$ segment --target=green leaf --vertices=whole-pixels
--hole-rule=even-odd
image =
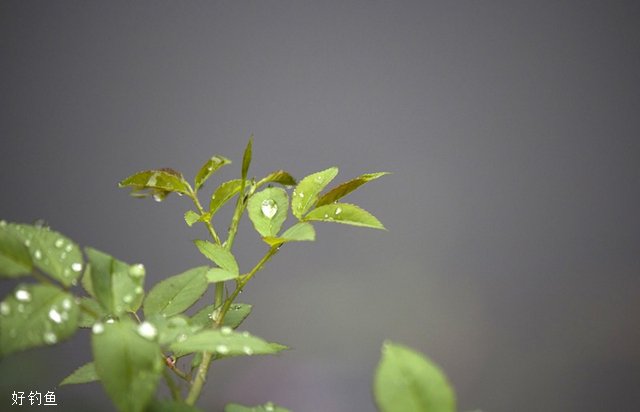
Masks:
[[[146,409],[146,412],[202,412],[201,410],[193,406],[190,406],[182,402],[170,400],[159,400],[153,399]]]
[[[186,271],[180,274],[168,278],[160,282],[153,287],[148,294],[144,302],[144,313],[146,317],[156,314],[161,314],[168,317],[178,314],[184,311],[194,304],[205,292],[208,284],[205,274],[209,268],[205,266],[201,266]]]
[[[140,264],[129,265],[93,248],[85,248],[90,267],[86,270],[91,281],[84,285],[109,314],[118,315],[128,311],[135,312],[140,306],[144,297],[144,291],[143,287],[145,274],[144,266]]]
[[[6,296],[0,304],[0,356],[29,348],[46,345],[52,345],[73,335],[77,328],[79,309],[72,295],[54,286],[45,284],[27,285],[23,284],[18,286],[11,295]]]
[[[374,216],[365,210],[355,205],[344,203],[335,203],[318,207],[307,214],[304,219],[308,221],[319,221],[341,223],[356,226],[367,227],[379,229],[385,229],[381,222]]]
[[[185,194],[190,193],[189,185],[185,180],[181,173],[169,168],[162,168],[164,169],[148,170],[139,172],[126,178],[119,183],[119,188],[132,187],[131,195],[137,197],[146,197],[153,194],[154,200],[161,201],[170,193],[175,192]]]
[[[179,338],[181,339],[198,331],[200,327],[191,324],[190,319],[183,315],[179,315],[168,317],[160,314],[156,314],[146,318],[146,320],[156,328],[158,336],[158,341],[160,345],[167,345],[175,341]]]
[[[310,223],[304,222],[299,222],[294,225],[288,229],[279,237],[266,237],[262,239],[271,246],[276,246],[285,243],[295,241],[314,241],[316,236],[315,231],[313,227]]]
[[[223,326],[227,326],[235,329],[250,315],[253,305],[240,303],[238,304],[232,304],[223,321]],[[214,305],[208,305],[196,313],[190,320],[190,324],[202,328],[206,328],[212,326],[212,320],[211,315],[214,310]]]
[[[201,219],[201,215],[191,210],[190,210],[186,212],[185,211],[184,218],[186,224],[190,227],[194,224]]]
[[[119,410],[127,412],[139,412],[143,410],[154,394],[163,367],[162,356],[159,345],[155,342],[140,335],[130,321],[122,321],[109,324],[98,324],[93,328],[92,339],[92,345],[96,372],[106,391]]]
[[[330,190],[326,193],[319,197],[316,207],[333,203],[347,195],[366,183],[388,174],[388,172],[379,172],[377,173],[364,174],[349,181],[343,183]]]
[[[319,193],[333,180],[338,173],[338,167],[331,167],[331,168],[312,174],[302,179],[295,189],[292,195],[292,212],[298,219],[302,220],[303,215],[314,205],[318,198]]]
[[[246,147],[243,155],[242,172],[242,181],[246,181],[247,176],[250,165],[252,158],[252,153],[253,135],[251,135],[251,136]]]
[[[257,187],[261,186],[268,183],[277,183],[286,186],[293,186],[297,183],[293,176],[287,172],[283,170],[278,170],[271,173],[262,179],[257,183]]]
[[[231,273],[236,276],[239,274],[239,268],[236,260],[232,253],[221,246],[204,240],[195,240],[194,242],[203,255],[215,263],[221,268]]]
[[[7,224],[2,226],[0,232],[7,234],[12,239],[11,243],[15,245],[15,239],[20,238],[29,252],[33,265],[52,278],[58,281],[67,287],[75,284],[82,271],[82,255],[77,245],[66,237],[46,227],[35,226],[23,224]],[[25,258],[22,254],[21,260]]]
[[[81,308],[78,322],[78,326],[82,328],[90,328],[95,323],[108,315],[108,313],[105,313],[102,307],[94,298],[81,297],[79,306]]]
[[[256,193],[249,198],[247,209],[248,215],[256,230],[264,237],[271,236],[273,237],[277,235],[288,214],[289,204],[289,199],[286,191],[281,188],[271,187]]]
[[[27,275],[32,272],[33,266],[29,250],[24,244],[22,237],[17,234],[16,231],[7,229],[7,223],[3,220],[0,225],[0,277],[17,277]]]
[[[238,193],[240,192],[242,184],[242,179],[235,179],[223,183],[216,189],[211,198],[209,208],[209,212],[212,216],[229,200]]]
[[[383,345],[382,356],[377,368],[374,380],[374,393],[377,406],[381,412],[402,412],[406,411],[425,412],[455,412],[455,397],[450,385],[442,371],[425,356],[403,345],[388,342]]]
[[[231,163],[231,161],[225,157],[216,155],[212,157],[202,166],[195,179],[195,191],[197,192],[204,184],[209,177],[215,172],[223,166]]]
[[[238,404],[232,403],[226,405],[224,412],[290,412],[289,410],[273,404],[272,402],[268,402],[263,405],[253,407],[249,407]]]
[[[219,268],[212,268],[207,271],[206,276],[208,282],[213,283],[222,282],[238,278],[240,274],[235,274],[223,269]]]
[[[90,362],[78,368],[71,374],[64,379],[60,384],[60,386],[71,384],[80,384],[93,382],[99,380],[98,376],[96,372],[94,362]]]
[[[258,337],[253,336],[246,332],[239,333],[234,331],[231,327],[224,327],[217,330],[205,330],[188,337],[184,340],[173,343],[170,347],[173,351],[185,353],[208,351],[223,356],[255,355],[274,354],[286,349],[286,346],[275,343],[268,342]]]

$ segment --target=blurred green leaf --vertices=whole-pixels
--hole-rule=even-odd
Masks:
[[[253,407],[249,407],[233,403],[227,404],[225,408],[224,412],[290,412],[289,410],[275,405],[271,402],[268,402],[263,405]]]
[[[236,329],[249,315],[252,309],[252,305],[240,303],[232,304],[223,321],[223,326],[227,326]],[[214,305],[208,305],[196,313],[190,320],[190,324],[204,328],[212,326],[212,321],[211,315],[214,310]]]
[[[279,237],[266,237],[262,239],[271,246],[276,246],[285,243],[295,241],[314,241],[316,236],[315,231],[313,227],[310,223],[306,222],[299,222],[294,225],[288,229]]]
[[[184,340],[175,343],[170,346],[171,349],[178,352],[200,352],[205,351],[214,353],[223,356],[232,356],[274,354],[286,349],[286,346],[275,343],[268,342],[258,337],[253,336],[246,332],[236,332],[230,327],[224,327],[217,330],[205,330],[188,337]]]
[[[5,224],[0,229],[0,233],[8,234],[15,247],[15,239],[20,238],[29,252],[33,265],[52,278],[58,281],[67,287],[75,284],[82,271],[83,265],[82,255],[77,245],[66,237],[59,233],[44,227],[22,224]],[[22,254],[21,260],[25,258]]]
[[[169,168],[162,168],[164,169],[148,170],[139,172],[126,178],[119,183],[119,188],[132,187],[131,195],[135,197],[145,197],[152,195],[155,201],[162,201],[169,193],[175,192],[185,194],[190,193],[189,185],[184,178],[181,173]]]
[[[78,368],[71,374],[64,379],[59,385],[61,386],[71,384],[80,384],[94,382],[99,380],[98,376],[96,372],[94,362],[90,362]]]
[[[208,283],[205,274],[209,268],[205,266],[201,266],[186,271],[182,273],[168,278],[160,282],[153,287],[148,294],[144,302],[143,310],[146,317],[156,314],[161,314],[168,317],[181,313],[191,306],[203,295],[207,288]]]
[[[381,222],[374,216],[365,210],[355,205],[344,203],[332,203],[332,204],[321,206],[313,210],[306,215],[304,220],[311,221],[319,221],[341,223],[356,226],[367,227],[379,229],[385,229]]]
[[[292,211],[294,215],[301,220],[305,213],[314,205],[318,198],[319,193],[333,180],[338,173],[338,167],[331,167],[331,168],[309,175],[302,179],[293,191],[292,198]]]
[[[246,181],[247,176],[250,165],[252,158],[252,153],[253,135],[252,135],[249,140],[244,152],[243,156],[242,171],[242,181]]]
[[[204,240],[195,240],[194,243],[203,255],[215,263],[221,268],[231,273],[236,276],[239,274],[239,268],[236,260],[232,253],[221,246]]]
[[[28,275],[32,272],[33,266],[29,250],[24,244],[23,238],[14,230],[7,229],[8,224],[3,220],[0,225],[0,277],[16,277]]]
[[[29,348],[46,345],[52,345],[73,335],[77,328],[79,309],[72,295],[54,286],[45,284],[28,285],[24,284],[18,286],[11,295],[6,296],[0,304],[0,356]]]
[[[211,198],[209,208],[209,213],[213,216],[218,210],[221,207],[241,190],[242,181],[239,179],[235,179],[223,183],[216,189]]]
[[[88,328],[92,327],[95,322],[99,321],[108,315],[101,306],[95,299],[86,297],[82,297],[80,300],[80,313],[78,323],[78,327],[84,328]]]
[[[231,163],[232,161],[222,156],[217,155],[210,158],[201,168],[197,174],[195,180],[195,191],[197,192],[204,184],[209,177],[215,172],[223,166]]]
[[[388,174],[388,172],[379,172],[377,173],[364,174],[349,181],[343,183],[330,190],[326,193],[320,196],[315,207],[333,203],[347,195],[366,183]]]
[[[424,412],[455,412],[455,399],[454,394],[445,376],[439,368],[423,355],[403,345],[388,342],[383,345],[382,356],[377,368],[374,380],[374,393],[377,406],[381,412],[403,412],[407,411]]]
[[[199,220],[200,220],[201,216],[197,213],[191,210],[185,212],[184,217],[186,224],[190,227]]]
[[[94,295],[96,299],[109,314],[118,315],[128,311],[135,312],[140,306],[144,297],[144,286],[145,271],[144,266],[140,264],[130,265],[124,262],[120,261],[105,253],[92,248],[85,249],[89,262],[89,266],[85,275],[90,277],[90,281],[83,281],[83,284],[89,293]]]
[[[163,366],[160,348],[157,342],[142,336],[131,322],[125,320],[109,324],[99,324],[100,327],[94,326],[92,336],[92,345],[96,372],[106,391],[119,410],[127,412],[139,412],[143,410],[154,394]]]
[[[247,209],[248,215],[256,230],[264,237],[270,236],[275,237],[278,233],[288,215],[289,203],[289,199],[286,191],[281,188],[271,187],[256,193],[249,198]]]
[[[262,179],[257,183],[257,187],[261,186],[268,183],[277,183],[286,186],[293,186],[297,183],[295,179],[287,172],[283,170],[278,170],[271,173]]]

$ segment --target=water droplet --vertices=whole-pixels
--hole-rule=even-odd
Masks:
[[[301,192],[297,195],[301,198],[304,198],[304,194],[305,193]]]
[[[104,325],[101,323],[95,323],[92,327],[92,332],[95,334],[100,334],[104,332]]]
[[[24,243],[26,247],[30,247],[31,243],[30,239],[26,239],[24,242]]]
[[[324,214],[324,218],[326,219],[330,217],[329,216],[328,214]]]
[[[230,335],[232,332],[232,328],[228,326],[223,326],[220,330],[221,334],[224,335]]]
[[[64,250],[68,253],[72,251],[73,247],[73,245],[72,244],[68,244],[66,245]]]
[[[61,315],[55,308],[51,308],[48,314],[49,318],[55,323],[60,323],[62,322],[62,318]]]
[[[155,173],[153,173],[148,180],[147,183],[148,186],[155,186],[157,183],[157,174]]]
[[[76,262],[71,265],[71,269],[76,272],[80,272],[82,269],[82,263]]]
[[[145,275],[145,268],[143,264],[134,264],[129,268],[129,272],[130,276],[137,278],[141,277]]]
[[[131,303],[133,300],[133,296],[128,294],[123,297],[123,302],[126,303]]]
[[[57,336],[52,332],[45,332],[44,336],[43,334],[43,339],[46,344],[55,344],[57,341]]]
[[[0,227],[4,227],[3,228],[7,226],[7,221],[5,220],[0,220]]]
[[[339,215],[342,211],[342,208],[341,207],[337,207],[335,210],[335,215]]]
[[[18,301],[25,302],[29,302],[31,299],[31,294],[28,290],[24,289],[17,289],[15,293],[15,297]]]
[[[154,339],[157,335],[157,330],[155,326],[150,323],[146,321],[144,321],[138,326],[137,330],[139,335],[147,339]]]
[[[36,260],[40,260],[42,257],[42,252],[38,249],[37,248],[34,252],[34,257]]]
[[[251,347],[247,346],[243,346],[243,352],[247,355],[253,355],[254,353],[254,351]]]
[[[72,303],[70,299],[69,298],[65,298],[61,303],[64,310],[70,310],[72,306]]]
[[[316,176],[315,180],[320,183],[323,182],[323,177],[321,176]]]
[[[228,346],[220,344],[215,347],[215,351],[220,354],[224,354],[222,355],[229,353],[229,349]]]
[[[140,294],[142,294],[144,290],[143,289],[141,286],[137,286],[134,290],[135,293],[139,295]]]
[[[105,323],[110,324],[111,324],[115,323],[115,319],[111,318],[108,318],[105,322]]]
[[[158,202],[162,202],[164,200],[164,196],[158,193],[154,193],[152,197],[153,197],[154,201]]]
[[[187,339],[187,335],[185,334],[180,334],[177,338],[177,342],[183,342]]]
[[[54,246],[57,248],[59,248],[63,247],[64,243],[64,239],[60,238],[59,238],[54,242]]]
[[[11,311],[10,305],[6,302],[0,302],[0,314],[3,315],[9,315]]]
[[[261,206],[261,210],[264,216],[268,218],[269,219],[273,218],[276,214],[278,210],[278,207],[275,201],[271,199],[266,199],[262,201]]]
[[[242,336],[246,338],[246,337],[250,337],[250,333],[247,331],[243,331],[242,334]]]
[[[273,412],[275,410],[274,405],[272,402],[267,402],[264,406],[265,411],[269,412]]]

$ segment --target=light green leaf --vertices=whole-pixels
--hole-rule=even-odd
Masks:
[[[130,321],[121,321],[110,324],[99,324],[100,327],[94,326],[92,336],[92,345],[96,372],[106,391],[119,410],[126,412],[139,412],[143,410],[154,394],[163,367],[162,356],[159,345],[155,342],[140,335]]]
[[[79,310],[73,296],[54,286],[42,284],[30,285],[23,284],[18,286],[11,295],[6,296],[0,304],[0,357],[14,352],[39,346],[55,344],[73,335],[77,328]]]
[[[238,404],[232,403],[226,405],[224,412],[290,412],[289,410],[279,406],[275,405],[271,402],[268,402],[263,405],[253,407],[249,407]]]
[[[0,225],[0,277],[17,277],[27,275],[32,272],[33,266],[29,250],[24,244],[23,238],[14,230],[7,229],[8,224],[3,220]]]
[[[271,173],[262,179],[256,184],[258,188],[263,185],[269,183],[277,183],[286,186],[292,186],[296,185],[296,180],[287,172],[283,170],[278,170]]]
[[[239,276],[239,274],[235,274],[223,269],[219,268],[212,268],[207,271],[206,276],[208,282],[211,283],[223,282],[228,280],[237,279]]]
[[[344,203],[335,203],[318,207],[307,214],[304,219],[308,221],[317,221],[332,222],[379,229],[385,229],[381,222],[374,216],[365,210],[355,205]]]
[[[377,406],[381,412],[403,412],[407,411],[424,412],[455,412],[455,397],[450,385],[442,371],[425,356],[405,346],[389,342],[385,342],[382,349],[382,357],[376,371],[374,382],[374,393]]]
[[[232,161],[222,156],[216,156],[218,155],[212,157],[202,166],[195,179],[195,191],[197,192],[204,184],[209,177],[215,172],[223,166],[231,163]]]
[[[198,221],[201,217],[202,216],[192,210],[188,210],[190,211],[185,212],[184,217],[186,224],[190,227]]]
[[[242,182],[241,179],[235,179],[223,183],[216,189],[211,198],[209,208],[209,213],[213,215],[229,200],[238,193],[241,189]]]
[[[229,310],[226,314],[223,321],[223,326],[227,326],[236,329],[249,315],[252,309],[252,305],[240,303],[232,304]],[[190,320],[190,324],[202,328],[206,328],[212,326],[212,320],[211,315],[214,309],[214,305],[209,305],[197,312]]]
[[[77,245],[61,234],[44,227],[22,224],[7,224],[0,227],[0,232],[8,234],[14,244],[16,238],[20,238],[29,252],[33,265],[49,276],[68,287],[74,284],[81,273],[83,265],[82,255]]]
[[[201,410],[193,406],[190,406],[182,402],[170,400],[161,400],[153,399],[146,409],[146,412],[202,412]]]
[[[152,194],[155,201],[162,201],[168,194],[174,192],[186,194],[190,192],[189,185],[184,178],[181,173],[169,168],[162,168],[164,169],[148,170],[139,172],[126,178],[119,183],[119,188],[132,187],[131,195],[135,197],[146,197]]]
[[[262,239],[271,246],[276,246],[287,242],[298,241],[314,241],[316,236],[315,231],[313,227],[310,223],[306,222],[299,222],[294,225],[288,229],[279,237],[266,237]]]
[[[108,313],[104,312],[104,308],[93,298],[82,297],[80,300],[80,313],[78,323],[78,327],[84,328],[88,328],[92,327],[94,323],[108,316]]]
[[[278,233],[288,214],[289,204],[289,199],[286,191],[281,188],[271,187],[256,193],[249,198],[247,209],[248,215],[256,230],[264,237],[270,236],[275,237]]]
[[[169,317],[183,312],[191,306],[203,295],[207,288],[208,283],[205,274],[209,268],[205,266],[201,266],[186,271],[182,273],[168,278],[155,285],[150,291],[145,299],[143,308],[145,316],[148,317],[154,314],[161,314]]]
[[[349,181],[343,183],[330,190],[326,193],[319,197],[316,206],[317,207],[335,202],[347,195],[366,183],[388,174],[388,172],[380,172],[376,173],[364,174]]]
[[[173,351],[185,353],[206,351],[214,353],[221,356],[232,356],[274,354],[286,349],[286,346],[275,343],[268,342],[258,337],[253,336],[246,332],[239,333],[234,331],[231,327],[224,327],[217,330],[205,330],[188,337],[184,340],[175,343],[170,346]]]
[[[131,265],[118,260],[107,254],[92,248],[85,248],[90,265],[85,276],[90,276],[90,280],[82,283],[91,295],[92,294],[108,314],[118,315],[128,311],[135,312],[140,306],[144,297],[144,292],[143,288],[145,275],[144,265],[138,264]]]
[[[80,384],[94,382],[99,380],[98,376],[96,372],[94,362],[90,362],[78,368],[71,374],[64,379],[60,384],[60,386],[71,384]]]
[[[194,242],[203,255],[215,263],[221,268],[237,276],[239,273],[239,268],[236,260],[232,253],[221,246],[204,240],[195,240]]]
[[[292,195],[292,211],[294,215],[301,220],[305,213],[314,205],[318,198],[319,193],[333,180],[338,173],[338,167],[331,167],[331,168],[309,175],[301,180],[295,189]]]
[[[243,155],[242,172],[242,181],[246,181],[247,176],[250,165],[252,158],[252,153],[253,135],[251,135],[251,136],[246,147]]]

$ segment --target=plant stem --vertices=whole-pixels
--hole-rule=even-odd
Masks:
[[[176,400],[180,400],[182,397],[180,390],[176,383],[173,380],[166,369],[163,370],[163,375],[166,381],[171,393],[173,399]]]
[[[192,200],[198,211],[200,215],[204,215],[205,211],[198,198],[196,193],[190,188],[188,195]],[[220,245],[221,242],[212,224],[210,219],[204,220],[204,222],[210,234],[216,243]]]

